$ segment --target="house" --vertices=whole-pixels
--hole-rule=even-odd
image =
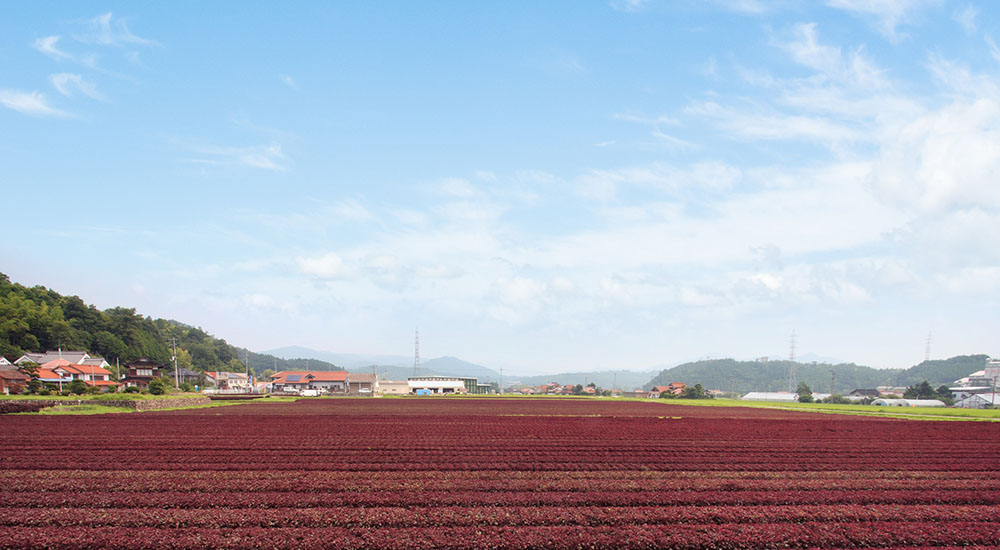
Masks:
[[[645,398],[648,396],[648,392],[641,390],[630,390],[628,391],[622,391],[621,393],[623,397],[638,398]]]
[[[2,369],[0,372],[0,394],[6,395],[22,393],[30,380],[29,376],[15,369]]]
[[[205,373],[207,383],[214,385],[217,391],[229,393],[250,393],[252,387],[251,378],[247,373],[215,371]]]
[[[348,393],[358,395],[373,396],[378,387],[379,382],[376,374],[354,373],[350,373],[348,383]]]
[[[147,388],[149,384],[154,378],[161,377],[164,366],[156,361],[146,358],[141,358],[130,362],[126,365],[127,373],[123,378],[123,382],[126,387],[137,387],[141,389]]]
[[[95,364],[87,365],[75,364],[65,359],[56,359],[40,365],[39,370],[45,369],[54,373],[63,381],[67,381],[80,380],[91,386],[95,386],[106,389],[117,386],[117,382],[112,380],[112,376],[111,372]]]
[[[179,376],[175,375],[174,371],[165,372],[163,375],[171,380],[175,380],[182,384],[183,383],[188,382],[192,384],[197,384],[203,373],[182,367],[179,367]]]
[[[91,357],[87,352],[81,351],[66,351],[58,350],[56,351],[48,351],[44,353],[26,353],[16,360],[13,364],[20,365],[26,363],[34,363],[40,365],[56,360],[64,360],[72,364],[90,366],[92,365],[97,367],[106,368],[111,366],[104,358],[98,357]]]
[[[663,386],[655,386],[647,393],[646,397],[653,398],[659,398],[664,394],[681,395],[686,387],[685,383],[676,382]]]
[[[852,391],[847,395],[853,397],[866,398],[864,397],[878,398],[880,395],[880,391],[874,388],[870,389],[859,388]]]
[[[3,356],[0,356],[0,367],[5,366],[9,366],[13,364]]]
[[[316,390],[323,394],[346,393],[349,385],[348,379],[349,375],[346,371],[283,371],[271,376],[272,391],[277,392],[299,393],[303,390]]]

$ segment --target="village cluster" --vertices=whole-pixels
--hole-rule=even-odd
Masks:
[[[413,376],[403,380],[381,380],[376,373],[352,373],[345,371],[281,371],[259,381],[250,372],[199,372],[184,368],[174,369],[150,359],[138,359],[123,365],[112,366],[103,358],[90,356],[87,352],[55,350],[42,353],[28,353],[11,362],[0,355],[0,395],[18,394],[30,390],[32,383],[43,392],[65,392],[81,387],[90,392],[109,391],[147,391],[156,379],[165,380],[169,385],[187,388],[207,394],[264,394],[311,397],[333,395],[375,396],[390,395],[478,395],[497,393],[499,386],[479,382],[477,378],[454,376]],[[989,359],[985,368],[956,381],[947,390],[944,400],[924,397],[906,398],[907,387],[880,386],[875,388],[857,388],[845,395],[835,397],[846,402],[880,406],[927,407],[995,408],[1000,402],[996,387],[1000,361]],[[678,382],[642,390],[603,389],[592,383],[585,385],[566,385],[553,382],[536,386],[513,386],[505,389],[504,393],[527,395],[587,395],[654,399],[676,397],[710,398],[728,396],[720,390],[708,390]],[[748,401],[801,402],[801,394],[794,392],[763,392],[755,391],[733,397]],[[810,393],[812,401],[829,400],[832,394]]]

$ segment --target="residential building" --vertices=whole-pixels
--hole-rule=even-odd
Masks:
[[[154,378],[161,377],[164,367],[161,363],[147,358],[142,358],[129,362],[126,366],[127,372],[122,381],[126,387],[137,387],[141,389],[147,388],[149,384]]]
[[[56,360],[64,360],[72,364],[91,366],[91,365],[103,368],[111,367],[104,358],[90,356],[86,351],[66,351],[58,350],[41,353],[26,353],[16,360],[13,364],[20,365],[27,362],[34,363],[40,365]]]
[[[868,389],[863,388],[859,388],[851,391],[848,396],[863,398],[868,397],[873,398],[877,398],[881,395],[879,390],[874,388]]]
[[[39,366],[39,370],[44,369],[48,370],[56,374],[63,379],[84,381],[87,385],[100,387],[106,389],[118,385],[118,382],[112,380],[112,373],[106,369],[93,363],[89,365],[74,364],[65,359],[55,359]]]
[[[347,392],[349,383],[348,379],[349,375],[346,371],[283,371],[271,376],[271,384],[273,392],[299,393],[303,390],[316,390],[324,394],[342,394]]]
[[[217,391],[231,393],[250,393],[252,387],[251,382],[251,378],[247,373],[216,371],[206,372],[205,373],[207,383],[213,385]]]
[[[0,356],[0,367],[5,366],[9,366],[13,364],[3,356]]]
[[[29,376],[15,369],[2,369],[0,372],[0,394],[7,395],[22,393],[30,380]]]

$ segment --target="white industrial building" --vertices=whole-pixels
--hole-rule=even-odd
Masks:
[[[428,377],[412,378],[408,380],[410,393],[419,395],[424,394],[456,394],[467,393],[466,383],[457,378],[426,376]]]

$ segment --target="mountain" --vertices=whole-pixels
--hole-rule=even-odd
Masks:
[[[857,388],[872,388],[883,385],[896,386],[909,386],[918,384],[926,380],[934,387],[951,384],[956,380],[984,368],[988,355],[965,355],[943,360],[925,361],[907,369],[876,369],[851,363],[830,364],[818,363],[796,363],[795,385],[803,381],[815,392],[831,393],[831,382],[835,383],[833,393],[845,393]],[[671,382],[700,383],[706,388],[743,393],[750,391],[779,391],[788,389],[789,361],[739,361],[731,359],[720,359],[689,362],[669,369],[665,369],[643,386],[647,389],[656,385],[665,385]]]
[[[739,361],[732,359],[716,359],[690,362],[662,371],[646,384],[644,388],[678,382],[689,384],[699,383],[707,389],[717,389],[729,392],[745,393],[751,391],[780,391],[788,389],[788,376],[792,362],[784,360],[762,362],[752,361]],[[805,382],[815,392],[831,392],[831,382],[835,383],[833,393],[845,393],[857,388],[871,388],[881,385],[890,385],[902,369],[876,369],[851,363],[832,364],[795,363],[796,370],[795,385],[800,381]]]
[[[520,376],[505,376],[504,385],[521,384],[531,386],[536,386],[551,382],[556,382],[563,385],[576,384],[586,385],[591,382],[596,384],[599,388],[629,390],[642,388],[657,371],[609,370],[607,371],[559,373],[550,375]]]
[[[951,385],[956,380],[963,378],[976,371],[983,370],[989,357],[985,355],[963,355],[944,360],[934,360],[924,361],[897,374],[893,379],[893,384],[897,386],[907,386],[919,384],[925,380],[935,387],[942,385]]]
[[[155,319],[137,313],[134,308],[116,307],[101,311],[76,296],[65,296],[42,286],[27,287],[10,281],[7,275],[0,273],[0,354],[12,361],[26,352],[40,352],[57,349],[84,351],[104,358],[113,364],[118,360],[123,364],[139,358],[149,358],[164,364],[171,364],[175,345],[178,366],[202,371],[243,371],[248,368],[259,375],[268,369],[287,370],[302,370],[305,362],[256,353],[231,345],[201,329],[175,320]],[[330,362],[313,361],[310,367],[319,370],[337,370],[336,366]]]
[[[390,379],[405,379],[413,375],[413,358],[395,355],[374,355],[348,354],[317,350],[296,346],[267,350],[267,353],[286,358],[294,357],[325,360],[346,368],[351,372],[370,373],[373,365],[381,378]],[[431,375],[474,377],[483,383],[499,381],[500,373],[492,369],[453,357],[445,356],[426,360],[421,362],[418,374],[426,376]]]

